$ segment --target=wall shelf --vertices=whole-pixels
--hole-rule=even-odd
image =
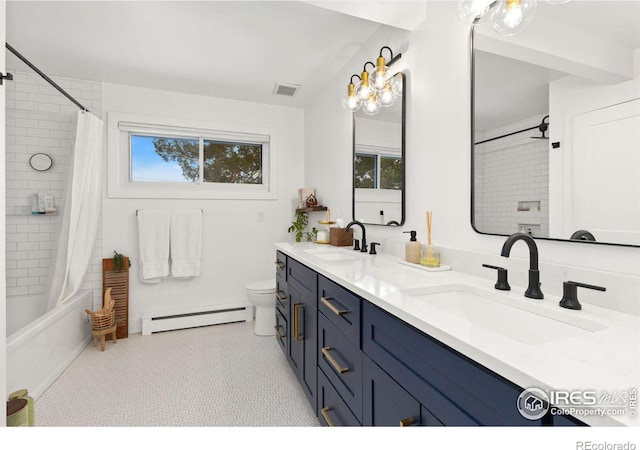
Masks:
[[[314,206],[316,207],[312,207],[300,208],[296,209],[296,213],[306,213],[310,212],[327,211],[328,208],[325,206]]]

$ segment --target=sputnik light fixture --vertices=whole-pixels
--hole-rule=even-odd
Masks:
[[[484,19],[492,8],[491,21],[492,26],[496,32],[502,35],[512,35],[522,31],[531,20],[535,14],[537,6],[536,0],[459,0],[458,6],[461,18],[468,24],[480,22]],[[550,4],[557,4],[566,3],[571,0],[546,0]]]
[[[388,70],[397,60],[401,58],[401,54],[394,56],[392,50],[387,45],[381,48],[375,65],[370,61],[365,62],[361,75],[352,75],[347,88],[347,94],[342,97],[342,104],[344,108],[352,112],[358,111],[361,107],[365,114],[370,115],[374,115],[378,113],[382,107],[393,106],[396,97],[402,94],[402,86],[396,75],[389,76]],[[390,57],[388,63],[383,55],[383,50],[388,50]],[[354,84],[354,76],[360,80],[358,84]],[[369,65],[373,68],[370,73],[367,69]]]

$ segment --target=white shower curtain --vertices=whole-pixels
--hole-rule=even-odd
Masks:
[[[103,140],[104,122],[90,112],[78,111],[76,137],[73,152],[73,160],[71,170],[71,178],[67,186],[63,212],[60,218],[57,246],[52,262],[52,270],[50,271],[47,310],[53,309],[56,305],[64,303],[78,291],[87,270],[95,241],[100,213],[103,157]]]

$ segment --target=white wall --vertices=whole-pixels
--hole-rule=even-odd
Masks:
[[[274,277],[273,263],[275,256],[274,242],[288,240],[287,229],[293,219],[299,188],[303,187],[304,112],[299,109],[273,106],[104,83],[103,88],[103,113],[116,112],[222,124],[241,125],[276,129],[278,146],[271,145],[271,154],[277,158],[278,171],[277,200],[129,199],[107,198],[105,189],[103,204],[103,256],[112,257],[114,249],[131,258],[129,305],[129,332],[141,332],[140,317],[147,312],[196,306],[246,303],[245,285],[252,281]],[[142,284],[138,278],[138,248],[136,209],[185,209],[189,208],[204,209],[203,267],[201,276],[190,280],[167,279],[158,284]],[[259,214],[263,215],[264,221],[258,222]]]
[[[418,231],[418,239],[424,243],[426,236],[425,210],[433,210],[433,244],[443,247],[442,263],[453,263],[454,267],[493,280],[496,274],[481,267],[482,262],[509,267],[511,286],[526,286],[526,270],[529,264],[526,245],[516,244],[509,259],[499,257],[504,237],[479,235],[472,229],[470,219],[470,100],[469,27],[460,20],[456,2],[428,2],[426,22],[409,34],[397,36],[376,36],[370,44],[369,53],[346,67],[343,73],[331,82],[321,102],[306,113],[305,146],[306,183],[324,194],[327,205],[347,219],[351,206],[351,115],[340,107],[340,98],[351,74],[365,61],[376,55],[382,45],[388,45],[394,50],[402,48],[402,64],[407,70],[407,161],[406,224],[402,229],[367,226],[367,238],[383,242],[380,251],[401,256],[405,237],[401,231],[414,229]],[[584,291],[580,300],[640,314],[640,261],[637,248],[616,247],[551,241],[538,241],[543,292],[557,295],[562,293],[562,282],[569,279],[607,286],[607,294]]]

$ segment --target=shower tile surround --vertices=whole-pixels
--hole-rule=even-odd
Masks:
[[[29,196],[38,191],[53,194],[55,206],[60,213],[63,202],[63,195],[75,137],[75,125],[78,108],[36,73],[6,68],[14,77],[12,82],[5,83],[6,90],[6,261],[7,297],[45,294],[59,215],[30,215]],[[56,83],[91,111],[100,115],[102,100],[102,86],[100,82],[63,78],[49,75]],[[93,291],[94,306],[101,298],[101,232],[99,231],[94,247],[90,266],[80,289]],[[46,153],[52,157],[54,164],[50,170],[38,173],[29,166],[29,158],[35,153]]]
[[[479,231],[503,234],[510,234],[521,230],[519,225],[532,225],[532,236],[547,237],[549,233],[549,140],[531,139],[531,136],[540,136],[539,130],[532,130],[485,143],[476,146],[474,163],[476,170],[481,169],[482,176],[477,176],[475,180],[475,205],[474,214],[476,227]],[[495,129],[478,134],[475,141],[480,141],[530,127],[541,122],[544,115],[532,117]],[[518,206],[519,202],[539,202],[541,207],[527,211],[519,211]],[[508,190],[503,186],[510,186]]]

